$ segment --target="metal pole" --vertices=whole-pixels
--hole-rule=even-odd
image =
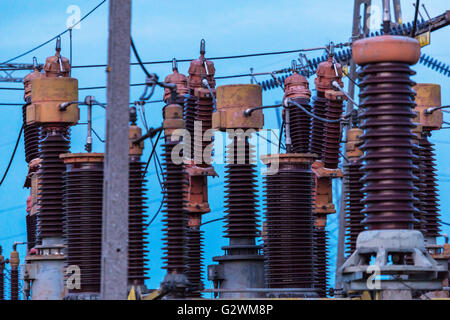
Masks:
[[[101,290],[102,299],[109,300],[127,299],[128,229],[128,178],[129,172],[128,153],[129,91],[130,36],[131,22],[131,0],[115,0],[109,2],[109,21],[107,95],[106,124],[106,143],[104,171],[102,256],[102,267]]]
[[[339,211],[338,223],[339,223],[338,239],[335,284],[335,288],[339,290],[342,289],[342,280],[339,271],[340,268],[344,262],[345,240],[345,231],[346,227],[345,220],[345,195],[346,191],[345,184],[342,183]],[[369,24],[371,0],[355,0],[354,3],[353,24],[352,31],[352,41],[368,35],[369,31]],[[350,78],[356,81],[356,65],[351,58],[350,65]],[[355,84],[350,80],[348,83],[349,87],[348,93],[353,100],[355,93]],[[346,113],[352,112],[354,104],[350,101],[347,101]],[[364,11],[362,15],[362,31],[361,28],[361,6],[364,2]],[[343,136],[346,136],[347,126],[343,127]]]
[[[400,0],[393,0],[394,4],[394,15],[396,24],[399,25],[403,23],[402,20],[402,16]]]

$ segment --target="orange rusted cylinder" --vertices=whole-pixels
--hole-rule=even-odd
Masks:
[[[249,108],[258,107],[262,106],[262,90],[261,86],[253,84],[236,84],[232,85],[218,86],[216,96],[217,110],[213,115],[213,128],[223,131],[227,129],[261,129],[264,124],[264,118],[262,110],[254,110],[250,116],[244,116],[244,111]]]

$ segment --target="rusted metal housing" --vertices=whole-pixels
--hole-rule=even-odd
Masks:
[[[212,127],[217,130],[224,131],[227,129],[262,129],[264,122],[262,110],[254,110],[250,116],[245,116],[244,111],[249,108],[258,107],[262,106],[262,91],[261,86],[253,84],[235,84],[231,85],[218,86],[216,95],[217,103],[217,111],[213,113],[213,123]]]
[[[60,104],[66,102],[78,101],[78,83],[77,79],[71,78],[60,78],[45,78],[32,80],[32,103],[27,107],[26,114],[27,124],[38,123],[61,123],[73,125],[79,121],[79,109],[76,103],[72,104],[63,111],[59,109]]]
[[[441,109],[433,111],[432,113],[427,113],[426,110],[433,107],[441,107],[441,88],[439,84],[420,83],[413,86],[413,89],[416,93],[415,100],[416,104],[414,108],[419,114],[418,124],[419,122],[422,126],[424,131],[438,130],[442,127],[443,121],[443,112]]]

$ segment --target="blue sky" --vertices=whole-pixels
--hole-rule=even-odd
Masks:
[[[155,1],[133,0],[132,34],[143,61],[193,58],[197,58],[200,39],[206,39],[206,56],[220,56],[323,46],[330,41],[339,42],[347,41],[351,33],[353,0],[291,1],[287,0],[269,1],[246,0],[208,1],[201,0],[183,1]],[[66,21],[70,14],[65,11],[71,5],[78,5],[83,16],[100,1],[51,0],[16,0],[0,2],[1,21],[0,26],[0,61],[5,61],[47,40],[66,28]],[[0,244],[7,256],[14,241],[25,240],[25,202],[29,191],[21,188],[27,171],[22,141],[9,174],[1,188],[0,197]],[[73,65],[106,64],[107,50],[107,26],[108,6],[105,4],[80,24],[81,28],[73,31]],[[270,71],[288,67],[297,54],[289,54],[243,59],[215,61],[216,76],[221,76],[248,72],[251,66],[257,72]],[[0,107],[0,116],[3,120],[0,129],[0,172],[6,167],[22,122],[21,107]],[[437,160],[442,214],[445,221],[450,221],[448,213],[450,204],[444,200],[449,196],[450,174],[448,129],[433,133],[432,139],[437,145]],[[158,286],[164,274],[161,268],[161,215],[150,228],[150,279],[147,284],[153,288]],[[220,247],[226,243],[222,236],[222,224],[218,222],[205,226],[206,249],[205,256],[205,265],[211,264],[213,256],[222,254]],[[450,65],[448,38],[450,34],[449,28],[432,33],[431,44],[422,51]],[[222,216],[223,196],[223,167],[219,164],[216,168],[221,178],[210,181],[209,193],[212,212],[204,217],[204,221]],[[418,65],[413,67],[417,72],[414,81],[439,83],[442,88],[442,103],[449,104],[449,78],[422,66]],[[74,69],[72,76],[78,78],[80,87],[97,86],[106,84],[106,74],[103,68],[90,69]],[[152,163],[149,174],[149,215],[152,216],[159,206],[161,195]],[[42,63],[46,57],[54,54],[54,42],[14,62],[31,63],[33,55]],[[84,147],[85,128],[80,126],[73,129],[72,152],[82,152]],[[443,13],[448,7],[448,0],[423,0],[431,16]],[[151,127],[159,126],[161,119],[161,103],[146,106]],[[0,91],[0,102],[22,102],[22,91]],[[104,136],[104,111],[98,108],[94,113],[94,127],[100,136]],[[263,93],[263,104],[271,104],[281,99],[283,93],[278,89]],[[147,67],[162,79],[171,72],[170,65],[156,65]],[[412,0],[402,1],[404,21],[411,21],[413,17]],[[105,90],[80,91],[80,99],[87,95],[93,95],[100,101],[106,101]],[[274,110],[267,110],[265,114],[267,128],[278,128]],[[144,75],[138,67],[131,67],[131,83],[144,82]],[[240,78],[218,81],[217,85],[232,83],[248,83],[250,79]],[[69,56],[69,44],[67,35],[62,37],[63,55]],[[131,102],[139,98],[142,87],[130,89]],[[102,152],[105,145],[94,139],[94,151]],[[329,230],[336,230],[336,216],[331,216]],[[185,63],[179,66],[181,72],[186,73],[189,65]],[[162,99],[162,91],[155,91],[154,99]],[[147,142],[144,158],[148,157],[151,148]],[[318,57],[323,52],[312,52],[307,57]],[[21,85],[1,83],[1,86],[19,87]],[[373,0],[374,5],[381,5],[381,1]],[[450,231],[448,227],[443,227],[446,234]],[[82,122],[87,116],[82,112]]]

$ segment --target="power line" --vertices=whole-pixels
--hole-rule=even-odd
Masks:
[[[40,48],[53,41],[62,35],[66,33],[72,28],[79,24],[104,3],[107,1],[103,0],[95,7],[85,15],[70,28],[68,28],[62,32],[58,34],[52,38],[37,46],[21,54],[2,63],[0,64],[5,64],[22,57]]]
[[[297,49],[295,50],[278,51],[270,52],[266,52],[249,54],[233,55],[228,56],[208,57],[207,60],[217,60],[236,59],[253,57],[262,56],[275,55],[295,53],[301,52],[306,49]],[[164,64],[168,64],[173,62],[173,60],[162,60],[158,61],[154,61],[142,62],[143,65]],[[72,66],[72,68],[94,68],[107,67],[107,64],[96,64],[94,65],[88,65]],[[193,60],[193,58],[188,59],[177,59],[177,62],[181,63],[185,62],[189,62]],[[130,63],[131,66],[140,65],[138,61],[137,63]]]
[[[14,149],[10,159],[7,167],[0,182],[0,186],[1,186],[5,179],[8,173],[13,160],[19,144],[20,140],[24,127],[24,125],[22,125],[22,126],[19,133]]]
[[[134,54],[142,70],[146,75],[149,78],[151,78],[150,74],[145,67],[142,62],[136,48],[132,37],[130,37],[131,42],[131,46]]]

